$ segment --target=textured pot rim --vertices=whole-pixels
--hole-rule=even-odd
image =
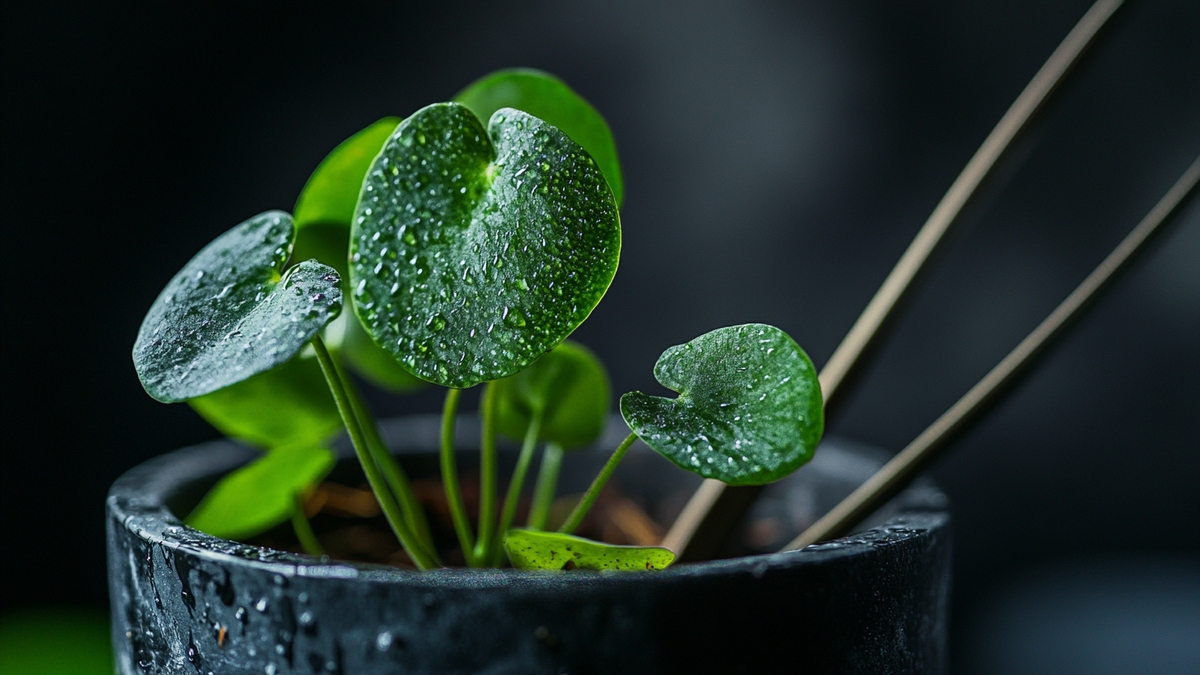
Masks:
[[[107,515],[145,543],[225,565],[240,566],[283,577],[354,579],[371,584],[401,584],[409,587],[526,590],[536,592],[595,589],[597,585],[671,583],[697,578],[756,576],[787,569],[822,565],[849,557],[869,554],[891,545],[931,536],[949,521],[946,497],[929,483],[901,495],[892,507],[897,513],[881,524],[843,538],[790,552],[750,555],[736,558],[677,564],[657,573],[574,571],[570,573],[500,569],[445,568],[427,571],[406,570],[384,565],[331,560],[245,544],[212,536],[185,525],[169,508],[168,502],[188,486],[237,467],[258,454],[256,450],[225,438],[183,448],[148,460],[123,474],[112,486],[106,500]],[[429,453],[435,447],[427,433],[391,444],[396,455]],[[437,415],[414,415],[384,422],[393,429],[410,430],[423,425],[435,430],[441,421]],[[459,438],[467,438],[474,421],[468,418],[459,419]],[[831,437],[822,442],[843,450],[854,442]],[[338,451],[343,458],[350,453],[344,446]],[[615,430],[620,437],[626,433],[623,425]],[[600,444],[615,434],[612,427]]]

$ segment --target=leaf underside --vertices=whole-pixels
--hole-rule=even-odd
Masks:
[[[210,491],[187,519],[188,525],[214,536],[233,539],[242,539],[256,535],[286,520],[297,506],[297,499],[303,492],[326,476],[336,463],[336,458],[330,450],[320,447],[298,446],[268,452],[261,458],[227,475]]]
[[[493,394],[496,398],[496,428],[499,433],[518,440],[523,438],[535,410],[542,409],[543,418],[539,439],[559,444],[566,450],[591,444],[604,429],[610,405],[610,384],[603,366],[591,351],[580,344],[567,340],[520,373],[492,383]]]
[[[504,548],[515,568],[533,570],[551,570],[578,569],[604,571],[656,571],[664,569],[674,561],[676,555],[668,549],[657,547],[620,546],[601,543],[567,534],[518,529],[508,531],[504,541]]]
[[[623,179],[614,139],[607,123],[593,106],[553,75],[533,69],[516,68],[497,71],[477,80],[455,96],[454,101],[466,105],[482,120],[488,120],[494,112],[502,108],[512,108],[526,112],[555,126],[586,150],[596,162],[607,180],[618,206],[623,202]]]
[[[282,279],[278,276],[290,253],[294,230],[289,214],[277,211],[261,214],[222,234],[188,262],[159,295],[144,319],[133,349],[133,360],[141,382],[151,396],[163,402],[182,401],[207,394],[266,371],[292,358],[342,309],[339,278],[334,269],[311,260],[292,267]]]
[[[762,484],[783,478],[811,458],[823,430],[822,397],[814,366],[803,351],[785,332],[765,324],[749,324],[714,330],[687,343],[666,349],[653,369],[658,382],[680,394],[674,400],[631,391],[620,399],[623,418],[642,441],[684,469],[731,484],[740,485]]]
[[[366,177],[351,234],[350,272],[356,313],[372,338],[418,377],[448,387],[463,388],[515,374],[557,345],[586,318],[605,293],[615,273],[620,250],[620,227],[616,206],[603,176],[586,152],[557,129],[521,111],[505,109],[494,114],[487,130],[465,106],[450,103],[427,106],[404,121],[386,144]]]

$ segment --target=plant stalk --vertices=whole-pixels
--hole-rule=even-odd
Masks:
[[[315,557],[324,556],[325,552],[313,530],[304,510],[304,499],[298,494],[291,518],[293,528],[299,542],[306,553]]]
[[[637,439],[636,433],[631,433],[618,447],[592,483],[588,490],[567,519],[558,531],[565,534],[571,534],[579,526],[598,497],[603,488],[617,467],[626,452]]]
[[[312,344],[322,370],[351,440],[357,456],[372,489],[393,531],[412,560],[421,569],[430,569],[438,566],[436,561],[428,556],[409,528],[403,514],[391,493],[370,451],[365,437],[336,366],[323,341],[319,335],[313,337]]]
[[[539,410],[534,412],[530,419],[517,462],[511,477],[502,512],[500,526],[497,532],[497,539],[492,547],[490,559],[493,566],[499,566],[503,552],[502,539],[511,525],[514,518],[523,484],[536,447],[541,428],[544,410]]]
[[[443,408],[440,460],[444,488],[457,536],[467,564],[471,567],[477,567],[479,562],[475,555],[473,536],[459,484],[455,454],[455,428],[458,404],[461,390],[452,388],[447,390]]]
[[[481,397],[480,414],[481,418],[480,479],[479,536],[474,554],[477,560],[486,561],[490,559],[495,533],[497,470],[495,418],[496,398],[493,386],[489,382],[485,387]]]
[[[555,443],[547,443],[544,448],[538,477],[535,485],[531,508],[526,528],[544,531],[555,494],[564,454],[562,446]]]

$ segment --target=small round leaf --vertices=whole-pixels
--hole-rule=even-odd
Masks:
[[[320,481],[337,463],[334,455],[329,449],[307,446],[297,446],[270,451],[261,458],[225,476],[205,497],[187,519],[188,525],[214,536],[233,539],[239,539],[254,536],[286,520],[297,506],[297,498],[310,486]]]
[[[621,412],[629,427],[642,441],[684,469],[734,485],[759,485],[783,478],[811,458],[823,430],[822,396],[815,369],[804,351],[783,331],[763,323],[721,328],[663,352],[653,371],[658,382],[681,395],[673,400],[632,391],[621,398]]]
[[[463,388],[515,374],[557,345],[589,315],[606,291],[616,271],[620,246],[619,216],[610,190],[591,157],[558,129],[523,112],[504,108],[493,115],[487,130],[465,106],[451,103],[427,106],[404,121],[388,141],[366,177],[351,234],[350,271],[355,310],[371,337],[420,378],[448,387]]]
[[[556,443],[567,449],[589,445],[600,435],[606,423],[610,404],[610,383],[604,367],[591,351],[577,343],[566,341],[519,373],[494,382],[492,395],[496,397],[496,426],[499,433],[514,439],[522,439],[534,413],[540,409],[543,418],[539,438],[543,440]]]
[[[603,571],[660,571],[675,561],[675,554],[667,548],[610,545],[567,534],[519,529],[512,529],[507,532],[504,541],[504,547],[513,566],[519,569],[548,570],[579,569]]]
[[[384,142],[392,133],[401,121],[398,117],[385,117],[355,134],[340,144],[324,158],[311,175],[301,192],[294,209],[294,216],[297,229],[302,230],[311,225],[334,224],[349,228],[365,175]],[[331,261],[318,257],[323,263],[334,265]],[[341,239],[345,241],[348,235],[344,232]]]
[[[311,350],[306,350],[278,367],[219,390],[187,401],[199,414],[222,433],[268,449],[301,445],[314,446],[325,441],[342,428],[342,420],[319,365]]]
[[[275,211],[258,215],[224,233],[198,253],[168,284],[146,314],[133,349],[134,366],[144,387],[151,396],[163,402],[182,401],[207,394],[266,371],[292,358],[341,310],[340,280],[334,269],[311,260],[292,267],[282,279],[279,274],[290,253],[295,232],[290,215]]]
[[[618,206],[623,202],[623,179],[614,139],[607,123],[596,109],[559,79],[540,70],[519,68],[496,71],[476,81],[457,94],[453,100],[467,106],[482,120],[488,120],[494,112],[502,108],[512,108],[526,112],[555,126],[584,148],[595,160],[607,180]]]

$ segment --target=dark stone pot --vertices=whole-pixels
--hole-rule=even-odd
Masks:
[[[660,573],[547,573],[453,569],[420,573],[379,566],[330,562],[214,538],[182,525],[180,519],[221,475],[253,458],[253,450],[220,440],[156,458],[128,472],[113,485],[107,501],[109,577],[117,668],[120,673],[202,673],[229,674],[342,673],[353,675],[380,673],[754,673],[787,670],[815,673],[938,673],[944,671],[950,547],[945,498],[929,484],[915,486],[888,505],[857,535],[797,552],[759,555],[672,567]],[[811,464],[767,490],[742,532],[760,548],[772,550],[839,500],[872,472],[887,455],[843,441],[826,440]],[[639,444],[628,454],[615,478],[624,493],[658,516],[677,509],[696,480]],[[412,475],[436,471],[437,419],[425,416],[395,420],[383,426],[385,435]],[[582,489],[626,430],[616,423],[597,450],[566,458],[562,489]],[[465,448],[478,435],[463,421],[459,436]],[[351,482],[356,468],[347,456],[338,469]],[[473,453],[461,455],[460,470],[474,467]]]

